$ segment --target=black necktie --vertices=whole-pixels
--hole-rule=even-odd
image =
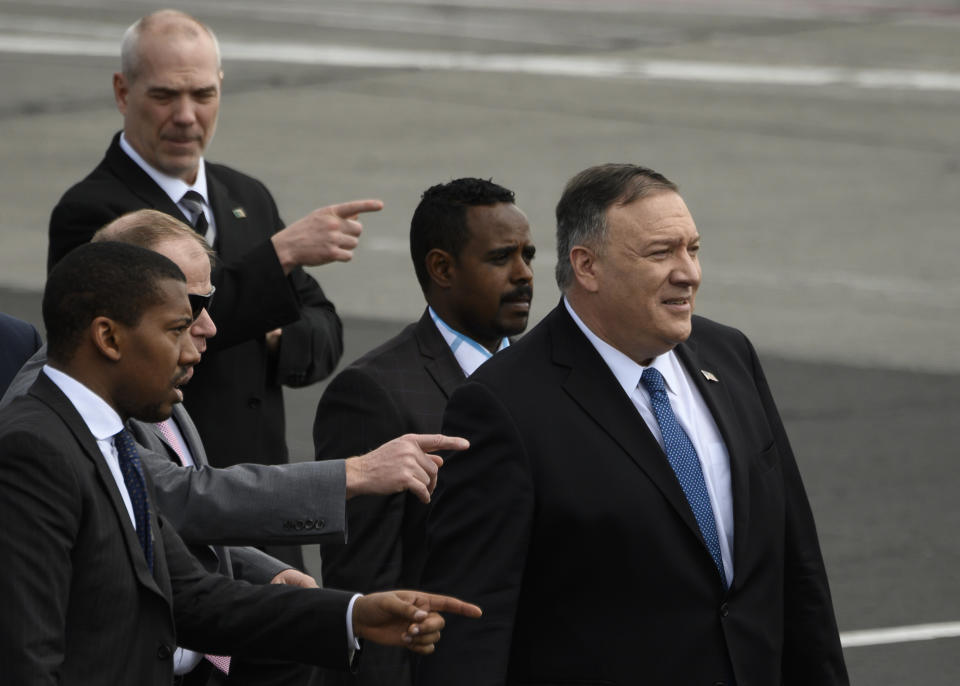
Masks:
[[[148,568],[153,572],[153,549],[150,522],[150,505],[147,494],[146,487],[139,455],[133,438],[127,430],[123,429],[113,436],[118,455],[120,468],[133,508],[138,539],[145,555]]]
[[[208,223],[204,211],[204,199],[198,192],[191,190],[185,193],[180,202],[190,211],[193,219],[193,228],[200,236],[205,236],[208,228]]]

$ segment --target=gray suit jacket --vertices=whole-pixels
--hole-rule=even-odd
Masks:
[[[274,466],[243,464],[223,469],[210,467],[196,428],[183,406],[175,406],[174,416],[197,464],[197,468],[180,466],[173,451],[154,425],[131,420],[128,426],[142,448],[142,461],[155,482],[158,508],[174,525],[188,544],[236,544],[251,545],[328,543],[345,538],[345,470],[342,461],[304,463]],[[264,583],[288,566],[254,550],[234,548],[230,552],[234,574],[253,582]],[[25,364],[0,401],[0,409],[14,398],[27,392],[46,361],[45,345]]]

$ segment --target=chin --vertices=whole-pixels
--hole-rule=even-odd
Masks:
[[[135,413],[130,416],[144,422],[155,423],[164,421],[172,415],[173,403],[165,403],[165,404],[146,407]]]

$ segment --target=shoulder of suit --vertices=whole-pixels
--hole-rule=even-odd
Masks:
[[[31,343],[36,338],[37,334],[36,328],[30,323],[4,313],[0,313],[0,333],[4,338],[6,343],[7,336],[15,336]]]
[[[268,191],[264,183],[258,179],[226,165],[205,160],[205,166],[208,176],[212,176],[216,179],[228,187],[247,186],[245,187],[255,186],[268,193]]]
[[[372,349],[350,364],[347,368],[359,371],[367,371],[390,370],[399,362],[411,362],[419,357],[414,334],[416,322],[407,326],[399,333]]]
[[[734,327],[722,324],[713,320],[695,314],[692,319],[692,330],[690,339],[696,341],[722,340],[737,341],[742,341],[746,339],[745,334],[740,330]]]

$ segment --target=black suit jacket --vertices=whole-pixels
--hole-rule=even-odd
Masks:
[[[5,600],[0,622],[0,662],[5,681],[18,684],[109,684],[171,684],[173,647],[177,642],[190,648],[216,654],[239,653],[296,660],[345,668],[348,658],[345,617],[350,594],[275,586],[253,586],[204,571],[166,521],[151,514],[156,561],[151,575],[118,489],[92,435],[70,402],[48,377],[42,374],[29,393],[0,412],[0,593]]]
[[[338,459],[363,454],[405,433],[439,433],[447,398],[465,378],[461,368],[426,310],[420,320],[350,365],[332,380],[318,406],[313,430],[317,459]],[[425,553],[424,532],[427,507],[409,492],[386,496],[359,496],[347,501],[348,544],[322,544],[323,580],[327,587],[359,589],[366,592],[418,585]],[[356,683],[367,686],[410,683],[408,651],[367,644],[357,674],[327,675],[326,683]]]
[[[42,342],[36,329],[28,323],[0,312],[0,397],[4,393],[25,362],[41,347]]]
[[[223,265],[214,270],[213,282],[217,289],[211,312],[218,329],[192,379],[186,405],[203,438],[212,465],[221,467],[244,462],[275,464],[287,461],[282,390],[281,385],[304,386],[322,379],[333,370],[342,352],[342,325],[334,309],[315,280],[298,267],[285,277],[269,238],[284,226],[272,196],[263,184],[226,166],[206,162],[208,193],[217,226],[216,250]],[[120,147],[118,132],[99,165],[88,176],[67,191],[52,212],[49,229],[48,269],[75,246],[87,242],[96,230],[124,213],[150,207],[190,223],[177,206]],[[275,360],[266,351],[264,333],[278,327],[284,327],[279,355]]]
[[[847,684],[835,619],[814,523],[794,457],[754,350],[742,333],[696,316],[691,337],[676,350],[718,424],[730,456],[734,512],[734,580],[725,592],[682,490],[660,447],[613,374],[561,305],[522,340],[487,363],[453,394],[444,419],[443,432],[468,438],[472,448],[451,457],[442,470],[428,524],[428,557],[423,579],[424,587],[454,594],[483,606],[484,616],[472,624],[449,620],[436,655],[421,661],[418,684],[645,684],[661,686],[726,683],[732,670],[738,686]],[[720,382],[708,383],[700,370],[711,371]]]

